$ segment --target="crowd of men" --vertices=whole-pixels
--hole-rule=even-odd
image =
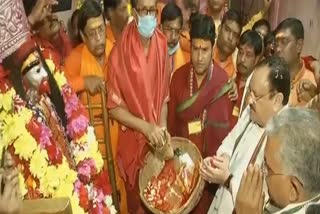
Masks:
[[[110,117],[111,142],[116,166],[116,177],[120,200],[120,213],[140,214],[149,212],[140,199],[138,176],[147,152],[163,146],[168,138],[175,136],[187,138],[196,145],[204,158],[200,168],[200,175],[207,183],[199,203],[191,213],[252,214],[271,213],[316,213],[320,208],[317,204],[320,200],[320,159],[318,153],[320,149],[320,114],[320,63],[311,56],[302,56],[305,32],[302,22],[296,18],[286,18],[273,30],[265,17],[273,0],[264,0],[264,8],[245,24],[238,11],[226,8],[227,0],[208,0],[206,10],[200,11],[199,1],[187,1],[173,0],[165,4],[156,0],[104,0],[103,8],[96,0],[86,0],[72,15],[68,32],[57,16],[51,12],[52,5],[56,4],[56,0],[23,0],[33,39],[40,48],[44,58],[52,59],[56,66],[63,70],[69,83],[84,105],[88,104],[87,93],[89,93],[92,105],[101,103],[100,90],[107,88],[107,107]],[[0,198],[0,213],[12,213],[12,206],[8,206],[7,201],[15,200],[5,189]],[[16,173],[10,173],[4,180],[10,184],[10,188],[17,188]],[[104,128],[99,126],[94,128],[98,137],[104,137]],[[97,110],[93,116],[99,118],[102,112]]]

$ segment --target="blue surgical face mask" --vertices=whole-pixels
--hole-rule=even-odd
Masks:
[[[174,54],[180,46],[179,42],[173,47],[168,47],[168,52],[170,56]]]
[[[153,34],[157,25],[157,21],[156,17],[152,15],[141,16],[140,17],[136,11],[135,11],[138,17],[138,25],[137,23],[138,30],[141,36],[142,36],[145,38],[150,38]]]

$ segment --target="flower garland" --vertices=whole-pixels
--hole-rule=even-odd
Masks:
[[[69,146],[75,165],[74,169],[67,160],[54,138],[52,132],[45,122],[46,118],[36,117],[35,111],[27,107],[25,102],[19,98],[14,89],[6,79],[0,80],[0,149],[4,148],[8,148],[18,166],[20,171],[19,178],[20,190],[24,198],[46,198],[69,197],[71,201],[73,212],[79,214],[87,213],[92,214],[99,213],[116,213],[111,196],[112,189],[109,183],[109,178],[107,173],[102,170],[103,166],[103,160],[98,148],[98,143],[95,137],[94,128],[88,125],[88,119],[86,115],[84,107],[80,103],[76,95],[67,83],[66,79],[63,72],[57,71],[52,60],[46,61],[51,70],[62,94],[65,105],[65,109],[67,120],[66,132],[70,139]]]

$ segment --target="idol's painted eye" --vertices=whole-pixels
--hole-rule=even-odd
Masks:
[[[40,65],[40,61],[38,60],[36,60],[32,62],[22,70],[22,74],[24,75],[33,68],[38,65]]]

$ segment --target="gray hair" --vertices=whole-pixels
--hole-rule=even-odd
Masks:
[[[268,136],[272,136],[275,135],[281,139],[281,148],[279,152],[285,172],[288,175],[296,176],[302,183],[306,192],[310,197],[320,193],[320,154],[319,156],[320,148],[320,116],[319,112],[310,109],[296,108],[285,108],[279,115],[274,118],[267,124],[266,131]]]

